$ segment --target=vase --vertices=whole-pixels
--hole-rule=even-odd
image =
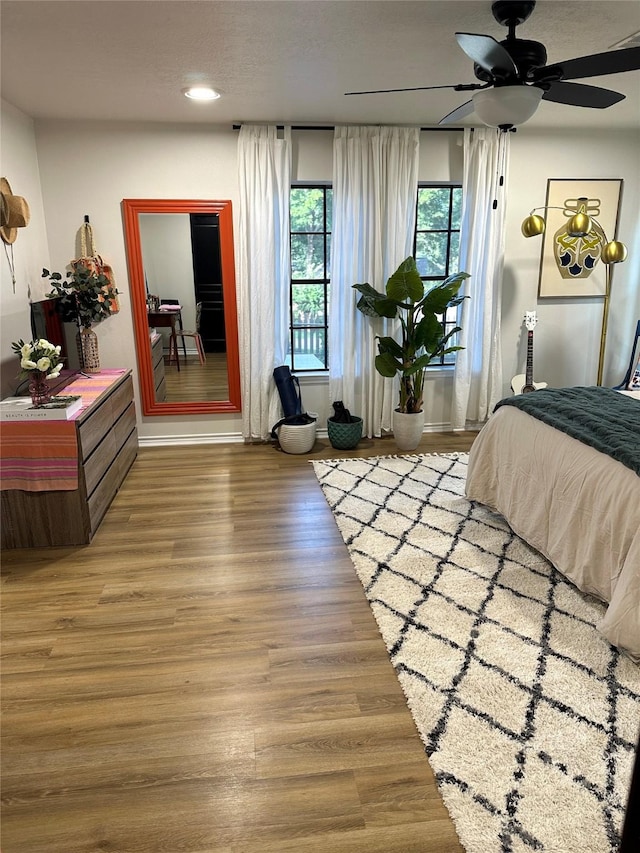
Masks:
[[[33,371],[29,380],[29,390],[33,405],[38,406],[48,403],[51,399],[50,387],[46,379],[46,373],[39,371]]]
[[[98,344],[98,339],[94,330],[90,327],[82,327],[78,332],[76,337],[78,352],[81,368],[85,373],[96,373],[100,372],[100,364]]]
[[[396,444],[399,450],[406,451],[414,450],[419,444],[423,433],[425,416],[424,411],[413,413],[404,413],[394,410],[393,415],[393,431]]]

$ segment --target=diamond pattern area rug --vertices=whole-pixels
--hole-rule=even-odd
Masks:
[[[640,721],[640,669],[595,631],[605,606],[578,591],[539,554],[515,536],[502,517],[464,497],[467,454],[433,455],[313,461],[314,471],[333,513],[371,606],[460,840],[468,853],[528,853],[533,850],[560,853],[612,853],[619,849]]]

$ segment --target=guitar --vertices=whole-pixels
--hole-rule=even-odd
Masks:
[[[527,329],[527,348],[526,373],[514,376],[511,382],[511,387],[514,394],[527,393],[548,387],[546,382],[533,382],[533,331],[538,322],[536,312],[525,312],[524,322]]]

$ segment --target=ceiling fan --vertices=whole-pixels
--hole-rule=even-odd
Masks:
[[[544,45],[539,42],[517,38],[516,27],[528,19],[536,5],[535,0],[496,0],[491,7],[494,18],[499,24],[508,28],[508,36],[500,43],[492,36],[458,32],[454,35],[460,47],[474,61],[474,74],[480,83],[427,86],[345,93],[355,95],[451,88],[456,91],[475,91],[472,99],[462,104],[439,121],[439,125],[454,124],[474,112],[486,125],[508,129],[523,123],[532,117],[542,99],[568,105],[600,109],[607,108],[624,99],[624,94],[604,88],[567,81],[640,69],[640,46],[584,56],[547,65],[547,53]]]

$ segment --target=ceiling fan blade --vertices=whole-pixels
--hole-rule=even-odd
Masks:
[[[491,36],[466,33],[456,33],[455,37],[463,51],[480,67],[494,76],[501,79],[519,75],[513,59],[504,47]]]
[[[474,111],[474,104],[472,100],[469,100],[461,105],[441,119],[438,123],[439,125],[448,124],[452,124],[465,118]]]
[[[603,88],[577,83],[558,81],[550,84],[549,89],[543,92],[542,98],[546,100],[567,105],[603,109],[609,107],[625,98],[624,94]]]
[[[556,63],[538,69],[533,72],[532,78],[534,82],[538,82],[554,78],[568,80],[626,72],[640,69],[640,47],[633,47],[576,58]]]
[[[470,89],[483,88],[482,86],[473,84],[466,85],[462,84],[450,84],[446,85],[410,87],[379,90],[357,91],[344,93],[347,95],[360,95],[384,93],[430,90],[441,89],[454,89],[460,91]]]

